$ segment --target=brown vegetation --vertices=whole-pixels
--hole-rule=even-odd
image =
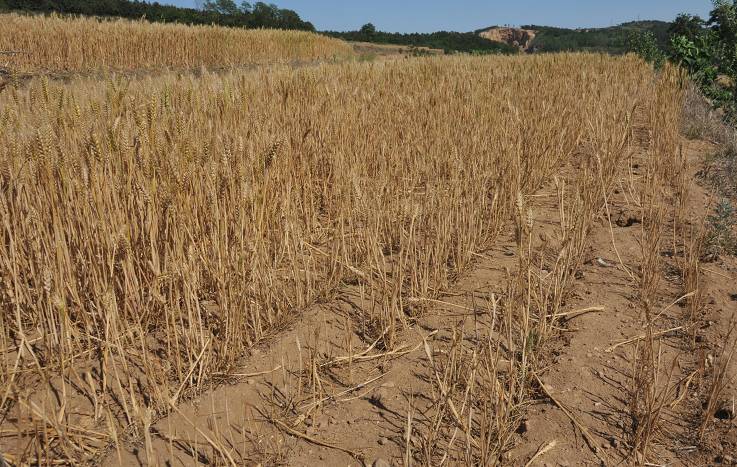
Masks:
[[[138,437],[151,452],[151,424],[218,376],[233,373],[245,351],[294,321],[296,315],[313,304],[331,302],[341,290],[351,289],[363,302],[347,332],[358,336],[384,354],[405,352],[400,339],[424,315],[425,303],[439,298],[511,222],[515,233],[515,265],[507,276],[505,291],[489,301],[473,337],[462,330],[452,332],[449,346],[439,355],[426,335],[421,342],[432,370],[430,403],[421,410],[428,423],[416,445],[410,442],[412,415],[409,421],[406,461],[492,463],[507,451],[521,412],[537,389],[546,339],[555,333],[574,276],[581,265],[590,223],[599,215],[636,138],[634,120],[639,117],[652,142],[652,177],[641,197],[644,216],[642,287],[644,308],[657,281],[646,250],[662,241],[659,183],[677,183],[676,145],[680,86],[669,68],[659,80],[641,60],[593,55],[560,55],[542,57],[425,59],[375,65],[347,64],[304,69],[159,77],[155,79],[53,82],[41,79],[0,94],[0,220],[0,330],[3,431],[13,440],[12,459],[18,463],[94,459],[107,447]],[[313,353],[300,368],[297,398],[266,418],[293,435],[326,396],[323,372],[346,361]],[[532,194],[552,180],[558,203],[558,227],[538,243]],[[235,463],[236,450],[212,440],[207,441],[220,462]],[[654,382],[652,350],[640,357],[644,384]],[[633,411],[659,402],[647,385],[647,393],[633,400]],[[633,448],[646,457],[649,431],[638,434]]]
[[[56,16],[33,16],[3,13],[0,17],[0,42],[2,49],[14,53],[2,56],[9,69],[16,73],[85,73],[89,72],[176,69],[225,68],[235,66],[325,60],[352,56],[351,47],[345,42],[308,32],[269,30],[251,30],[210,26],[191,26],[122,20],[102,20],[90,18],[64,18]]]

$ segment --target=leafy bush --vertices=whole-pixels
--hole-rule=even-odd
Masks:
[[[737,236],[735,233],[735,226],[737,226],[737,211],[729,199],[722,199],[716,206],[714,214],[709,216],[708,220],[710,224],[710,234],[708,240],[709,250],[716,255],[724,253],[731,254],[737,254]]]
[[[730,121],[737,122],[737,100],[734,84],[737,80],[737,2],[725,0],[714,0],[714,8],[706,25],[710,28],[703,28],[704,23],[699,18],[686,15],[680,15],[671,29],[673,33],[670,43],[671,59],[685,68],[703,93],[715,107],[723,109]]]
[[[628,40],[628,48],[630,52],[633,52],[639,55],[649,63],[653,64],[658,69],[662,67],[666,60],[666,55],[658,45],[655,35],[651,32],[632,32]]]

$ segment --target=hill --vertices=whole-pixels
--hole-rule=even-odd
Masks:
[[[526,25],[519,28],[510,28],[488,27],[474,31],[477,35],[493,40],[501,40],[509,44],[517,43],[526,50],[536,52],[588,51],[621,54],[627,52],[627,41],[631,34],[637,32],[650,32],[654,34],[661,48],[666,48],[668,44],[668,29],[672,23],[661,21],[636,21],[605,28],[595,28],[573,29],[534,25]]]

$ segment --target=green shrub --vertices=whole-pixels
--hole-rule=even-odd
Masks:
[[[658,69],[662,67],[666,60],[666,55],[658,45],[655,35],[651,32],[636,31],[631,33],[628,39],[628,50],[639,55],[646,61],[652,64]]]
[[[671,29],[673,33],[670,41],[671,59],[687,70],[691,78],[699,87],[704,96],[708,98],[715,107],[723,109],[728,121],[737,122],[737,98],[734,84],[737,80],[737,2],[724,0],[716,0],[708,24],[710,28],[702,28],[699,18],[681,14]]]

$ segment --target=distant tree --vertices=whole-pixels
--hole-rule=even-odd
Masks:
[[[714,8],[711,12],[708,24],[719,35],[720,39],[730,46],[734,46],[737,42],[737,1],[731,2],[727,0],[713,0]]]
[[[674,36],[684,36],[690,40],[694,40],[698,36],[704,31],[705,21],[697,15],[692,15],[685,13],[681,13],[676,18],[668,30],[669,35]]]
[[[368,36],[372,36],[376,34],[377,31],[375,26],[371,23],[366,23],[368,24],[363,25],[360,30],[360,33]]]
[[[257,2],[254,6],[251,13],[254,25],[259,25],[256,27],[279,27],[278,22],[278,15],[279,9],[275,5],[262,2]]]
[[[132,18],[137,19],[144,18],[149,21],[158,22],[170,22],[190,24],[214,24],[229,27],[272,28],[307,30],[314,31],[314,25],[302,20],[297,13],[291,10],[279,9],[276,5],[260,2],[253,6],[246,0],[238,6],[235,2],[241,0],[197,0],[197,5],[202,8],[184,8],[160,3],[155,1],[151,2],[139,0],[0,0],[0,9],[39,12],[52,12],[67,14]]]
[[[285,29],[299,29],[302,22],[298,14],[291,10],[283,9],[279,11],[279,27]],[[306,29],[309,29],[310,24]]]
[[[204,11],[213,12],[218,13],[224,15],[236,15],[240,13],[239,8],[233,0],[206,0],[203,7]]]

